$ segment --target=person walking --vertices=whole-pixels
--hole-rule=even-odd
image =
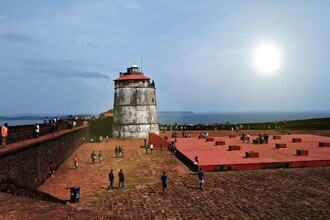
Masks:
[[[118,187],[119,189],[121,182],[122,184],[122,189],[124,186],[124,174],[122,169],[121,168],[119,174],[118,172],[119,180]]]
[[[102,157],[103,155],[101,151],[100,150],[98,155],[99,159],[99,163],[103,162],[102,161]]]
[[[167,186],[167,176],[165,171],[163,171],[163,175],[161,177],[163,192],[161,193],[165,194]]]
[[[94,149],[91,154],[92,163],[94,164],[95,163],[96,155],[94,151]]]
[[[250,137],[249,133],[246,135],[247,139],[247,143],[250,143]]]
[[[150,144],[150,145],[151,155],[153,151],[153,144]]]
[[[78,167],[78,165],[79,159],[77,155],[74,157],[74,161],[75,169],[79,168]]]
[[[5,149],[6,147],[7,140],[8,134],[8,125],[6,122],[3,127],[2,125],[1,131],[2,139],[2,147],[0,148]]]
[[[203,190],[202,186],[204,182],[204,171],[203,173],[202,169],[201,167],[198,173],[198,176],[200,185],[200,189]]]
[[[109,173],[109,179],[110,183],[107,189],[107,190],[112,189],[113,189],[114,176],[112,168],[111,171]]]
[[[121,148],[122,153],[122,157],[124,157],[124,154],[125,150],[123,145]]]
[[[115,156],[117,159],[118,155],[118,147],[116,145],[115,150]]]

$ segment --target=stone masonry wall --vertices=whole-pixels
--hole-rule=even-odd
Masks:
[[[89,129],[89,125],[83,125],[81,127],[66,131],[63,133],[58,134],[54,137],[45,140],[35,141],[25,146],[10,149],[11,145],[7,146],[9,150],[4,152],[0,152],[0,174],[16,180],[22,185],[35,188],[40,186],[49,176],[49,165],[52,160],[55,170],[83,143],[83,136],[87,140]],[[20,143],[16,143],[15,145]]]
[[[159,133],[158,121],[157,116],[157,109],[155,89],[154,87],[150,87],[149,84],[145,84],[146,87],[116,87],[115,90],[114,107],[113,130],[113,138],[144,138],[148,137],[149,132]]]

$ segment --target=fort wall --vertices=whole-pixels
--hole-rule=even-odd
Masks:
[[[46,135],[36,139],[31,139],[8,145],[6,150],[0,150],[0,174],[9,178],[15,179],[20,185],[34,188],[38,187],[46,181],[49,176],[49,165],[52,160],[55,170],[80,146],[84,141],[88,139],[89,131],[89,125],[82,125],[82,126],[62,131],[54,136],[50,135]]]

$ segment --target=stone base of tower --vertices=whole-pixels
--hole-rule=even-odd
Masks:
[[[114,124],[113,127],[113,138],[120,139],[131,139],[148,138],[149,132],[153,132],[154,133],[159,134],[159,128],[158,124],[154,124],[126,125],[118,125]]]

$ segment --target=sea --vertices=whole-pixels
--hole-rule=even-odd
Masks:
[[[207,112],[203,113],[187,112],[158,112],[158,119],[159,123],[164,124],[187,124],[185,125],[194,124],[211,124],[216,123],[223,124],[229,122],[230,124],[267,122],[271,122],[287,120],[311,119],[318,118],[325,118],[330,117],[330,111],[318,111],[294,112],[289,112]]]
[[[216,123],[223,124],[228,122],[232,124],[247,123],[270,122],[288,120],[310,119],[315,118],[326,118],[330,117],[330,111],[316,111],[294,112],[293,111],[287,112],[207,112],[175,111],[158,111],[158,119],[159,123],[164,124],[187,124],[185,125],[194,124],[209,124]],[[44,116],[37,117],[39,116],[28,117],[30,116],[10,117],[0,116],[0,126],[7,122],[9,126],[20,125],[32,124],[37,123],[43,123]]]

